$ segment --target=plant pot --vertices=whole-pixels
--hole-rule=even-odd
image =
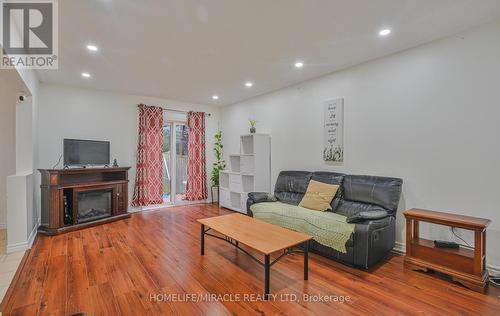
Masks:
[[[256,128],[255,127],[251,127],[250,129],[250,133],[254,134],[255,132],[256,134]]]

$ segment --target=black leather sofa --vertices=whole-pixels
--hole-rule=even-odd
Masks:
[[[355,231],[346,245],[347,253],[342,253],[311,240],[310,250],[322,255],[342,262],[351,265],[368,269],[384,258],[395,245],[395,219],[402,188],[403,179],[395,178],[361,175],[349,175],[331,172],[283,171],[279,175],[275,187],[274,198],[268,194],[250,193],[247,202],[247,209],[248,215],[253,216],[249,207],[255,203],[277,200],[284,203],[298,205],[305,193],[309,182],[312,179],[320,182],[340,185],[339,190],[331,205],[332,211],[348,217],[348,222],[355,222]]]

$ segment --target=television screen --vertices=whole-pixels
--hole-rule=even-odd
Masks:
[[[110,161],[110,143],[105,141],[80,140],[72,139],[64,139],[63,149],[64,153],[64,165],[69,166],[101,165],[109,165]]]

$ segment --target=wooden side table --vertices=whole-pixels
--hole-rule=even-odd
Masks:
[[[484,293],[487,283],[488,274],[485,267],[486,251],[486,229],[491,220],[480,218],[419,209],[410,209],[403,213],[406,219],[406,250],[405,265],[413,269],[428,270],[438,271],[448,275],[454,280],[475,291]],[[470,249],[462,247],[457,249],[441,248],[435,247],[433,240],[424,239],[419,237],[419,222],[426,222],[470,230],[474,231],[474,249]]]

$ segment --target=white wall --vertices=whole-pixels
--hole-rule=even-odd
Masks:
[[[35,236],[35,230],[37,227],[33,225],[33,212],[34,208],[33,203],[33,193],[34,183],[32,169],[27,173],[21,173],[17,172],[13,175],[7,176],[7,238],[8,242],[7,247],[7,253],[26,250],[30,248]]]
[[[116,158],[120,166],[131,166],[129,177],[129,203],[133,197],[138,131],[138,111],[137,104],[141,103],[183,110],[191,110],[209,112],[212,116],[206,118],[207,179],[213,162],[213,136],[218,129],[218,108],[212,106],[189,104],[168,100],[131,95],[113,93],[55,85],[40,84],[39,111],[39,128],[38,141],[40,145],[38,159],[38,168],[53,168],[62,153],[63,138],[106,140],[111,142],[111,159]]]
[[[39,219],[35,204],[34,191],[36,185],[33,178],[33,170],[35,163],[35,145],[32,138],[36,133],[36,103],[37,81],[33,71],[0,70],[0,122],[2,129],[0,136],[1,161],[0,168],[0,228],[7,228],[7,252],[27,249],[34,237],[34,232]],[[27,96],[26,101],[22,102],[17,98],[21,94]]]
[[[38,163],[37,159],[38,147],[37,137],[38,131],[38,92],[39,82],[34,70],[24,69],[17,69],[17,72],[23,83],[22,94],[26,96],[26,100],[22,102],[18,102],[16,114],[16,176],[24,179],[21,182],[12,180],[15,183],[30,186],[25,188],[17,187],[15,194],[23,193],[26,194],[25,213],[21,217],[25,218],[25,228],[17,225],[18,224],[9,225],[9,240],[8,251],[15,251],[30,247],[34,240],[39,223],[41,206],[40,201],[40,176],[36,170]],[[19,212],[19,204],[12,211],[14,214],[9,213],[11,218]],[[17,223],[23,222],[16,218]]]
[[[27,96],[27,100],[21,103],[18,102],[18,109],[16,115],[16,175],[27,178],[22,182],[16,182],[32,186],[29,188],[23,188],[21,191],[28,194],[26,206],[28,206],[26,219],[27,221],[27,241],[28,247],[30,247],[35,238],[39,222],[41,206],[40,201],[40,176],[36,170],[38,163],[38,143],[37,139],[38,129],[38,92],[39,82],[34,70],[17,68],[17,73],[23,82],[24,86],[22,90],[22,94]],[[12,228],[18,233],[21,228]],[[20,249],[23,247],[15,247],[15,249]]]
[[[16,100],[16,113],[15,117],[16,133],[16,172],[33,172],[34,165],[33,160],[34,155],[33,136],[33,121],[32,117],[33,113],[32,101],[32,97],[27,97],[24,101]]]
[[[6,190],[6,177],[15,173],[16,169],[16,149],[15,145],[16,127],[16,96],[18,92],[19,86],[15,71],[0,70],[0,124],[1,128],[0,137],[0,220],[0,228],[6,228],[7,209]]]
[[[325,170],[351,173],[401,177],[405,180],[400,210],[417,207],[490,218],[492,222],[488,230],[488,264],[500,267],[500,249],[496,243],[500,236],[499,190],[500,168],[499,124],[500,110],[500,21],[471,31],[419,47],[249,100],[223,109],[221,119],[226,154],[239,151],[238,135],[248,132],[248,118],[257,119],[257,132],[266,132],[272,134],[272,181],[274,182],[280,170],[290,169],[307,170]],[[343,166],[327,165],[322,160],[322,145],[323,101],[338,97],[345,97],[345,162]],[[432,238],[451,238],[449,231],[434,227],[422,231]],[[400,211],[398,217],[397,242],[404,242],[403,218]],[[471,241],[470,235],[463,235]]]
[[[8,239],[7,252],[11,252],[24,250],[30,247],[36,231],[38,222],[38,215],[35,196],[34,165],[34,159],[35,149],[33,140],[36,121],[34,117],[33,97],[28,96],[28,92],[24,91],[25,100],[21,101],[16,97],[15,130],[15,158],[16,163],[15,172],[7,178],[7,217]]]

